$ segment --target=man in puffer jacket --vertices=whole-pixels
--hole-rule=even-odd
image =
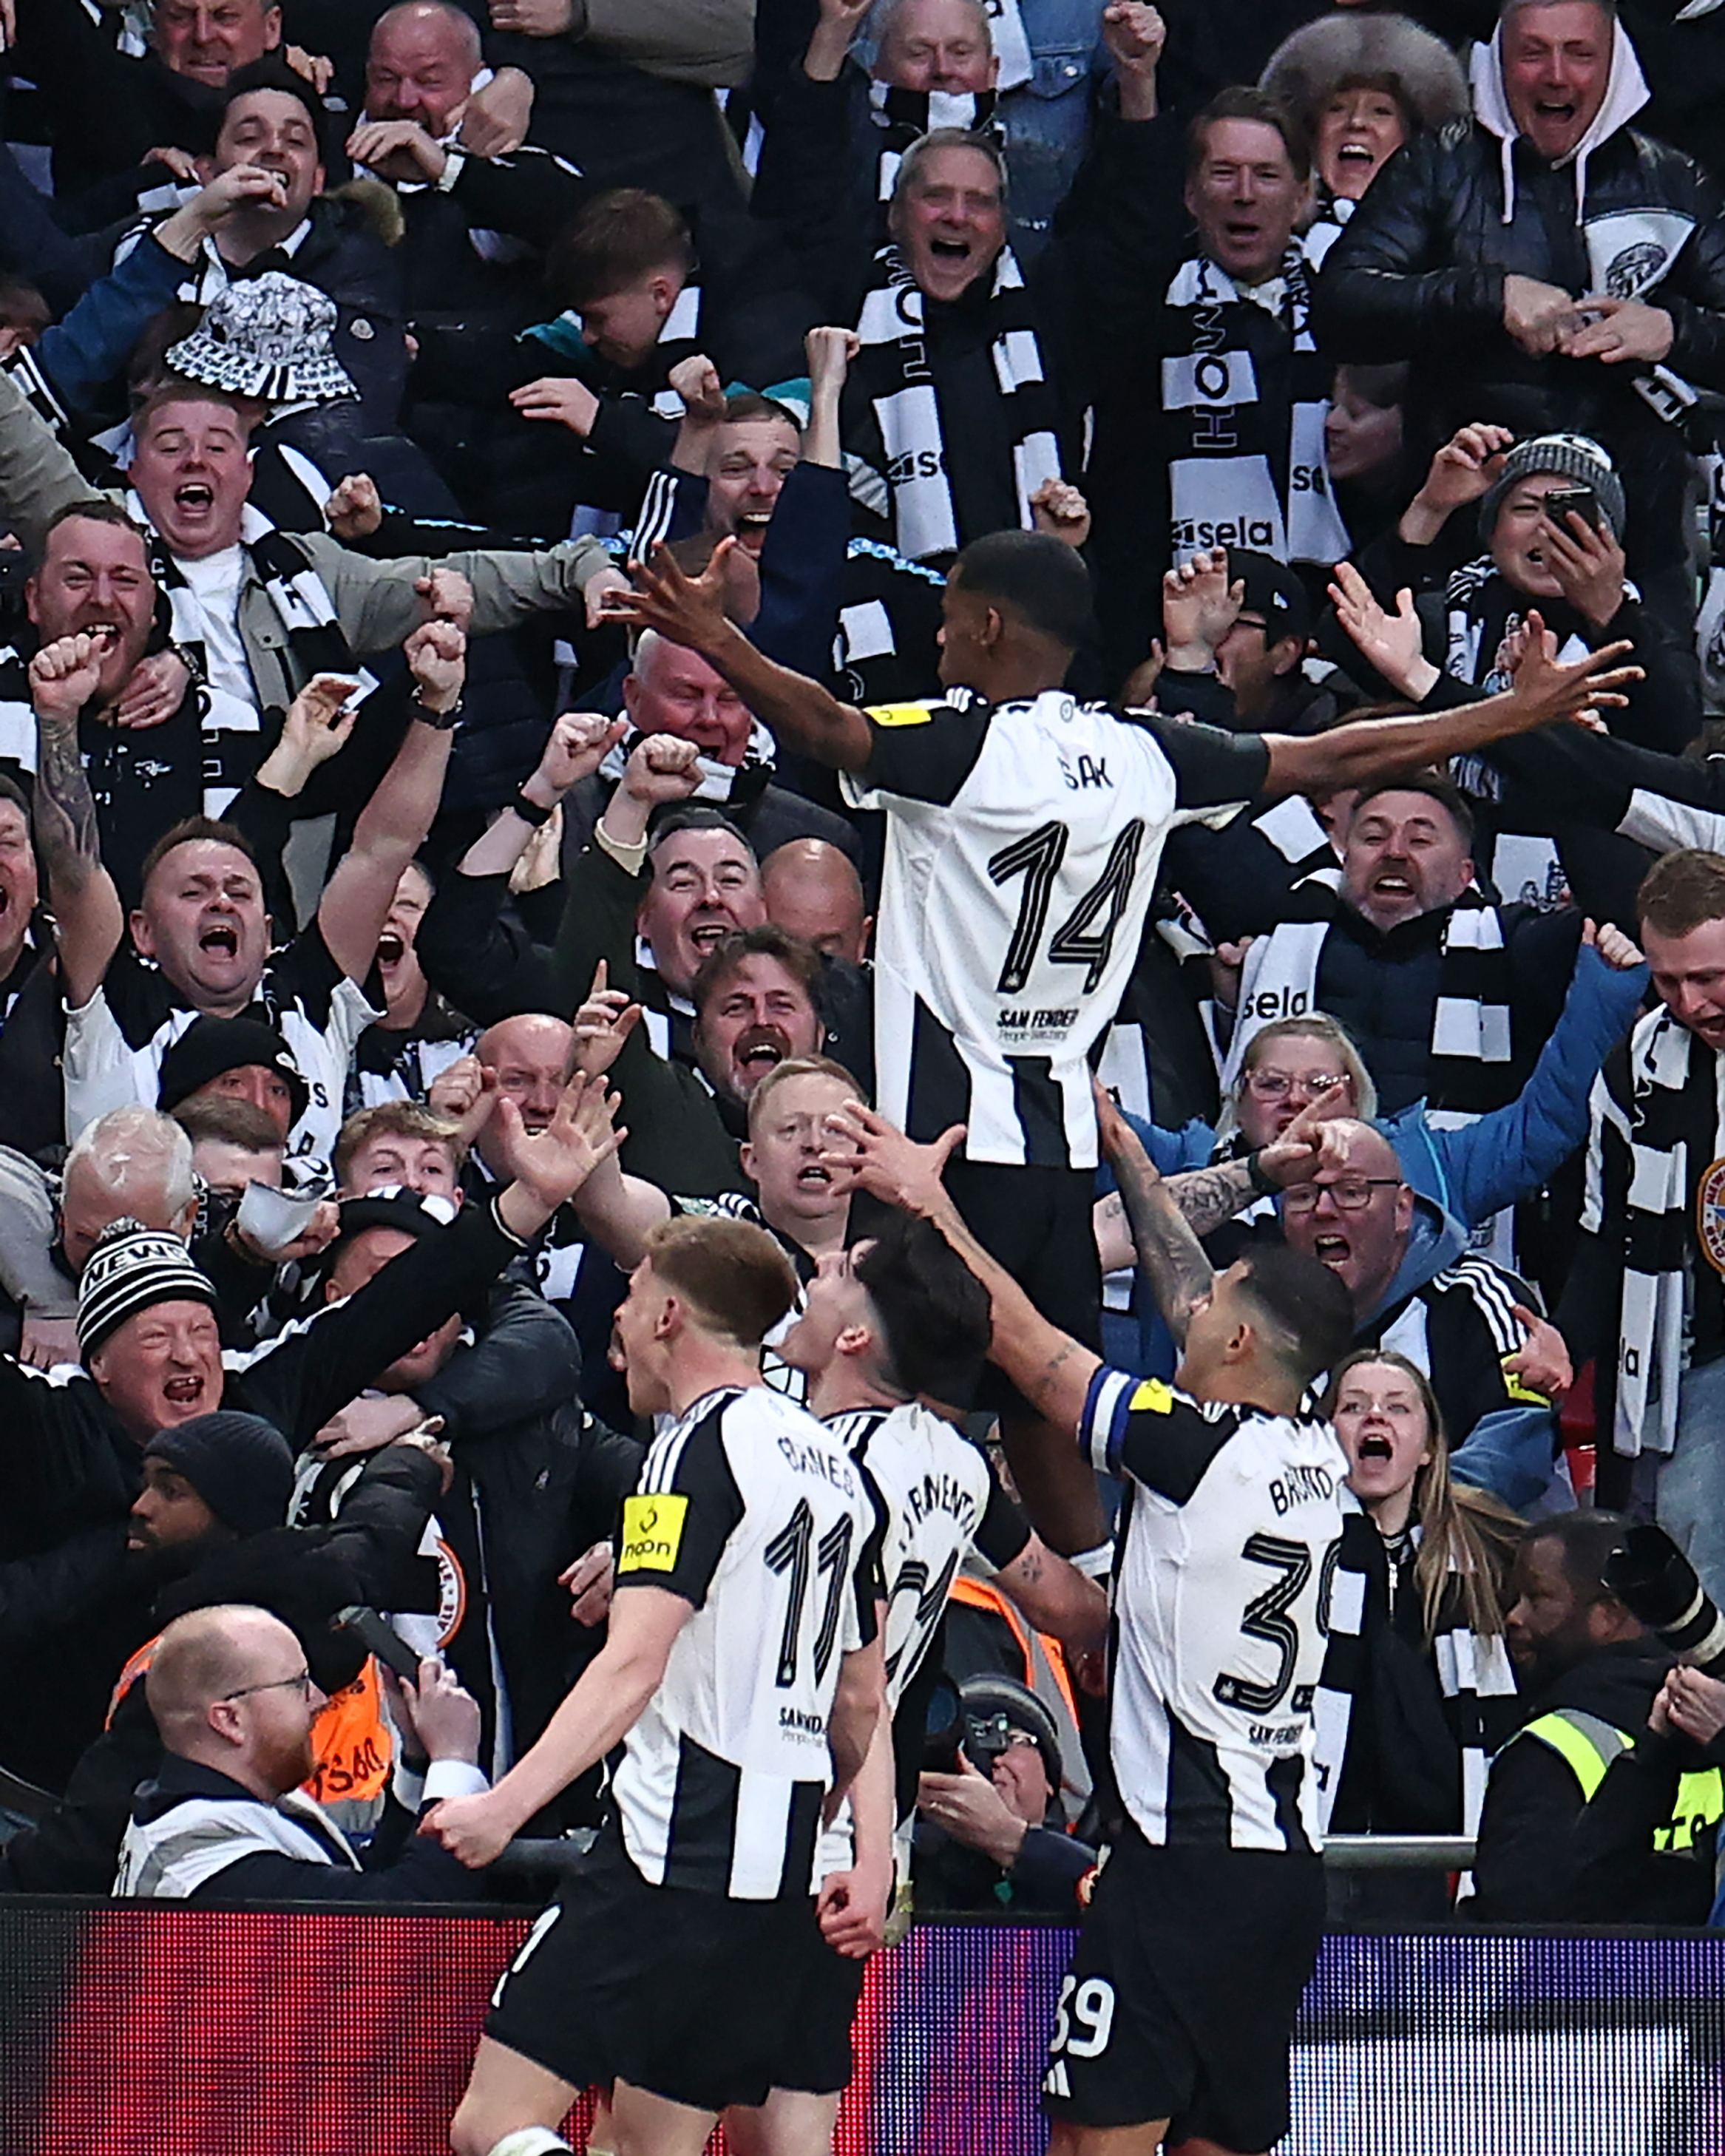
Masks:
[[[1526,434],[1574,430],[1604,443],[1627,484],[1629,569],[1656,608],[1684,609],[1682,501],[1689,467],[1681,422],[1695,389],[1725,389],[1725,200],[1693,162],[1627,125],[1649,95],[1632,44],[1603,0],[1509,0],[1491,44],[1473,56],[1474,118],[1411,143],[1386,166],[1327,257],[1314,296],[1313,321],[1322,349],[1338,362],[1413,362],[1406,409],[1425,413],[1435,441],[1470,419],[1486,419]]]

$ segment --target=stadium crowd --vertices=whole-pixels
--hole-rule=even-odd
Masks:
[[[685,2146],[639,2092],[777,2156],[827,2145],[863,1960],[913,1912],[1088,1913],[1044,2092],[1066,2149],[1148,2119],[1208,2148],[1267,2148],[1286,2101],[1226,2034],[1231,1947],[1196,1971],[1190,2073],[1147,2091],[1117,2064],[1136,1963],[1281,1909],[1264,2011],[1290,2020],[1322,1919],[1709,1924],[1725,1814],[1725,1687],[1691,1592],[1725,1589],[1725,15],[1675,0],[0,0],[0,1892],[236,1901],[519,1899],[506,1844],[566,1837],[586,1867],[506,1979],[454,2133],[462,2152],[556,2148],[560,2093],[614,2082],[619,2150]],[[1326,1835],[1466,1836],[1470,1873],[1318,1871]],[[808,1969],[809,2007],[686,2035],[737,1964]],[[655,2052],[629,2006],[667,1981],[640,1896],[670,1897],[682,1965]],[[599,1942],[617,1983],[623,2035],[558,2035]]]

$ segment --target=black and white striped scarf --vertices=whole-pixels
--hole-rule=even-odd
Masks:
[[[1314,1702],[1315,1759],[1321,1824],[1327,1832],[1341,1783],[1354,1704],[1367,1691],[1374,1634],[1393,1622],[1391,1568],[1382,1534],[1351,1493],[1344,1491],[1343,1532],[1330,1599],[1327,1652]],[[1502,1635],[1476,1634],[1466,1625],[1457,1580],[1452,1577],[1439,1613],[1438,1628],[1430,1652],[1449,1726],[1456,1738],[1461,1758],[1461,1833],[1471,1836],[1477,1829],[1491,1756],[1513,1731],[1518,1712],[1514,1675]]]
[[[1582,1220],[1584,1231],[1622,1239],[1623,1265],[1613,1434],[1614,1449],[1625,1455],[1671,1452],[1676,1445],[1681,1374],[1686,1365],[1689,1266],[1707,1261],[1725,1271],[1725,1211],[1711,1173],[1703,1177],[1692,1214],[1692,1148],[1706,1147],[1705,1163],[1725,1160],[1725,1058],[1704,1046],[1662,1007],[1638,1021],[1625,1054],[1614,1055],[1594,1082]],[[1629,1161],[1623,1187],[1609,1189],[1604,1158],[1608,1131],[1626,1149]]]
[[[244,702],[211,681],[203,604],[173,555],[156,538],[151,547],[154,571],[170,605],[172,638],[197,677],[201,709],[205,813],[218,815],[254,772],[264,752],[264,721],[271,743],[283,713]],[[260,511],[248,504],[243,514],[240,544],[283,630],[288,673],[301,686],[321,672],[358,678],[364,690],[375,685],[356,660],[323,581],[288,536],[278,531]],[[133,517],[147,527],[148,519],[135,493],[126,504]]]
[[[703,351],[701,320],[703,290],[697,276],[691,274],[680,289],[658,335],[650,366],[660,385],[656,390],[644,389],[623,393],[645,396],[658,417],[680,421],[685,410],[681,398],[666,385],[671,371],[683,360]],[[591,351],[582,336],[579,312],[571,309],[553,321],[522,331],[521,341],[542,343],[567,358]]]
[[[1245,294],[1205,257],[1189,259],[1177,271],[1165,292],[1161,397],[1169,476],[1173,553],[1177,561],[1218,545],[1248,548],[1283,561],[1333,563],[1349,552],[1349,536],[1335,506],[1327,470],[1325,427],[1332,366],[1317,353],[1309,326],[1309,275],[1299,248],[1293,245],[1284,259],[1275,311]]]
[[[1445,671],[1490,696],[1508,691],[1513,682],[1507,656],[1509,639],[1522,627],[1529,602],[1501,574],[1489,554],[1460,566],[1447,578],[1445,595]],[[1558,848],[1549,835],[1522,834],[1507,825],[1497,808],[1505,794],[1502,777],[1487,758],[1474,756],[1455,759],[1450,774],[1464,792],[1488,807],[1479,821],[1476,857],[1502,898],[1552,910],[1566,902],[1568,894]],[[1561,639],[1558,663],[1569,665],[1586,656],[1590,646],[1573,629],[1563,634],[1563,603],[1543,603],[1543,617]]]
[[[758,720],[753,720],[742,760],[735,767],[702,753],[696,760],[701,780],[690,799],[705,804],[744,810],[757,802],[773,782],[776,770],[777,745],[770,731]],[[608,751],[600,767],[600,777],[611,787],[620,782],[629,755],[644,737],[633,729]]]
[[[949,480],[939,403],[927,351],[924,297],[897,247],[889,245],[875,254],[874,278],[856,324],[862,346],[852,370],[865,413],[846,459],[853,495],[874,513],[892,518],[898,551],[915,561],[955,552],[961,543]],[[1029,300],[1013,253],[1004,248],[994,266],[990,298],[990,336],[997,386],[1011,420],[1015,487],[1021,528],[1034,528],[1031,497],[1045,480],[1061,475],[1053,396],[1045,376]]]
[[[937,129],[986,134],[1004,146],[1004,131],[995,118],[997,95],[993,90],[977,94],[910,91],[871,78],[868,90],[870,116],[882,139],[878,166],[877,198],[883,204],[891,199],[904,153],[925,134]]]
[[[1426,1096],[1436,1110],[1469,1118],[1506,1104],[1514,1093],[1509,974],[1502,913],[1471,888],[1455,901],[1443,934],[1441,985],[1435,1009]],[[1246,1049],[1262,1027],[1276,1019],[1307,1015],[1319,1009],[1318,978],[1324,946],[1339,916],[1341,870],[1322,869],[1298,884],[1290,896],[1288,917],[1252,943],[1243,968],[1236,1024],[1224,1074],[1224,1089],[1238,1081]]]

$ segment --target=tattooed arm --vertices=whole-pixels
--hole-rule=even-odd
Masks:
[[[1162,1185],[1195,1235],[1201,1239],[1245,1208],[1260,1194],[1253,1183],[1245,1158],[1163,1178]],[[1137,1265],[1133,1231],[1122,1191],[1117,1189],[1096,1201],[1092,1211],[1093,1230],[1104,1275]]]
[[[1099,1139],[1116,1175],[1140,1267],[1147,1277],[1158,1307],[1177,1343],[1183,1343],[1194,1305],[1210,1292],[1215,1276],[1185,1210],[1151,1163],[1142,1142],[1106,1094],[1097,1089]],[[1225,1169],[1200,1171],[1178,1180],[1189,1183],[1211,1181],[1227,1175]],[[1232,1165],[1249,1182],[1244,1161]]]
[[[46,875],[48,901],[55,918],[62,996],[69,1010],[83,1009],[100,986],[123,932],[124,919],[116,889],[100,858],[95,805],[79,750],[79,713],[97,691],[103,650],[90,635],[59,639],[39,650],[28,670],[38,732],[38,757],[32,819],[36,847]]]
[[[1194,1170],[1160,1176],[1131,1126],[1120,1118],[1110,1097],[1106,1116],[1099,1106],[1103,1150],[1123,1188],[1099,1200],[1093,1209],[1093,1229],[1104,1273],[1136,1264],[1135,1229],[1123,1192],[1127,1177],[1118,1172],[1116,1154],[1123,1141],[1130,1143],[1194,1236],[1202,1239],[1264,1194],[1266,1183],[1281,1189],[1312,1179],[1322,1165],[1333,1161],[1334,1139],[1327,1134],[1322,1101],[1307,1105],[1280,1136],[1251,1154]],[[1112,1133],[1117,1122],[1124,1139]]]
[[[1142,1157],[1194,1237],[1201,1238],[1250,1204],[1260,1194],[1254,1183],[1247,1157],[1161,1179],[1133,1133]],[[1131,1229],[1137,1242],[1136,1225]],[[1132,1219],[1127,1205],[1128,1222]]]

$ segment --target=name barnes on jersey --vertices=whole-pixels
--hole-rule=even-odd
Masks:
[[[857,1487],[853,1472],[839,1454],[797,1442],[790,1435],[781,1433],[777,1439],[778,1448],[785,1461],[796,1471],[817,1477],[837,1489],[846,1497],[855,1497]]]

